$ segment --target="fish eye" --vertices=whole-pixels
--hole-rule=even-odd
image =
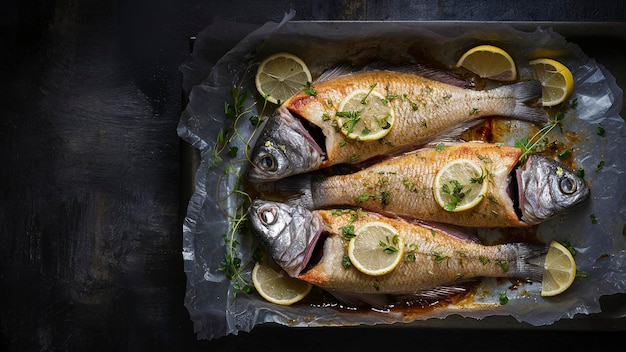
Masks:
[[[276,217],[277,212],[275,208],[269,208],[271,209],[266,209],[261,212],[260,217],[260,218],[264,225],[271,225],[276,222],[277,216]]]
[[[277,167],[277,163],[275,161],[274,157],[270,154],[266,154],[260,158],[259,165],[260,168],[265,171],[276,171]]]
[[[560,180],[559,185],[560,188],[563,193],[567,194],[571,194],[575,192],[577,188],[576,182],[570,178],[569,177],[565,177]]]

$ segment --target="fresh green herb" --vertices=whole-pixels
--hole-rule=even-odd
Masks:
[[[332,118],[326,113],[323,113],[325,114],[322,114],[322,120],[324,121],[328,121]]]
[[[602,155],[602,159],[600,161],[597,165],[595,170],[593,171],[598,172],[603,169],[603,168],[605,164],[604,155]]]
[[[416,257],[415,253],[409,253],[405,256],[404,261],[404,262],[408,262],[407,263],[411,262],[415,262],[416,258]]]
[[[606,131],[602,124],[603,123],[599,123],[597,127],[597,135],[601,137],[605,137],[606,135]]]
[[[231,101],[224,103],[224,115],[228,125],[219,130],[211,154],[209,168],[223,167],[223,177],[215,184],[215,192],[218,196],[217,204],[227,218],[229,226],[227,231],[222,235],[225,251],[222,261],[217,269],[225,274],[234,289],[232,300],[236,298],[238,290],[249,294],[254,289],[251,280],[247,274],[263,254],[258,247],[248,261],[244,262],[238,255],[238,248],[240,244],[240,236],[249,233],[246,229],[248,224],[247,213],[248,206],[251,202],[250,196],[240,189],[243,176],[235,165],[248,162],[249,145],[257,133],[260,123],[259,116],[263,116],[267,103],[266,96],[258,114],[252,114],[256,101],[249,101],[247,91],[244,87],[255,61],[251,59],[229,92]],[[246,118],[253,128],[248,137],[239,132],[239,128]],[[246,157],[236,158],[241,149],[235,143],[245,144],[244,152]],[[235,180],[234,185],[230,180],[227,189],[223,180],[231,179],[231,175]],[[224,164],[226,155],[229,159],[228,164]]]
[[[349,240],[355,237],[354,226],[352,225],[346,225],[342,227],[341,228],[341,235],[344,239]]]
[[[345,268],[347,268],[351,266],[352,265],[351,261],[349,257],[349,255],[344,255],[342,259],[342,266]]]
[[[594,224],[598,224],[598,220],[595,214],[593,213],[591,214],[590,215],[591,223]]]
[[[483,168],[481,168],[481,175],[478,177],[471,177],[470,179],[470,183],[482,184],[487,174],[486,170]]]
[[[498,204],[499,204],[499,202],[497,198],[491,193],[490,192],[487,198],[493,203]]]
[[[496,264],[500,266],[504,272],[508,272],[509,268],[509,265],[507,261],[502,259],[497,259],[495,260]]]
[[[438,143],[437,143],[435,147],[436,151],[440,152],[444,150],[445,146],[446,145],[442,142]]]
[[[532,152],[538,147],[539,143],[543,141],[552,130],[557,127],[561,128],[563,120],[565,116],[565,112],[570,109],[576,109],[578,104],[577,99],[563,104],[558,112],[553,117],[549,119],[545,126],[535,133],[530,139],[516,137],[515,146],[522,149],[523,153],[518,160],[523,163],[526,159],[527,155]]]
[[[581,167],[577,169],[576,168],[575,173],[576,175],[582,178],[584,178],[585,172],[584,168]]]
[[[343,122],[341,128],[345,130],[349,133],[352,133],[355,125],[360,121],[360,111],[341,111],[343,112],[338,112],[337,111],[336,116],[340,117],[344,117],[346,118]]]
[[[365,96],[361,99],[360,103],[363,105],[365,105],[367,99],[375,87],[376,87],[377,83],[375,83],[370,86],[370,89]]]
[[[436,263],[440,263],[446,259],[446,257],[442,255],[442,253],[438,251],[433,251],[430,253],[434,256],[435,260]]]
[[[390,196],[390,192],[388,191],[381,191],[380,196],[381,205],[384,207],[385,207],[389,204]]]
[[[399,238],[397,234],[390,239],[389,236],[386,236],[386,241],[379,241],[379,246],[382,247],[384,252],[388,254],[390,254],[394,253],[398,251],[398,248],[395,246],[399,243]]]
[[[311,96],[316,96],[317,94],[317,93],[313,88],[311,84],[311,82],[307,82],[304,91],[305,93]]]
[[[236,156],[238,151],[238,147],[234,146],[228,150],[227,155],[231,158],[237,157]]]
[[[499,294],[499,301],[500,305],[505,305],[507,304],[509,300],[505,292],[503,292]]]
[[[576,276],[576,277],[585,278],[589,277],[589,273],[588,272],[578,271],[577,269]]]
[[[346,146],[348,144],[347,141],[344,140],[339,143],[340,147]]]
[[[570,149],[565,149],[557,153],[557,157],[561,159],[564,159],[570,156],[571,152]]]
[[[473,108],[472,109],[470,113],[470,115],[474,115],[478,113],[479,111],[479,109],[475,107]]]
[[[479,154],[478,158],[483,162],[486,163],[490,163],[491,161],[491,159],[489,157],[485,156],[480,156]]]
[[[444,209],[449,211],[453,211],[457,207],[459,203],[465,196],[471,192],[472,188],[467,188],[456,180],[450,180],[449,183],[453,186],[451,190],[449,184],[443,184],[441,188],[442,192],[447,195],[451,197],[451,201],[444,205]]]
[[[370,199],[370,194],[366,191],[365,190],[356,200],[356,204],[359,204],[366,201]]]
[[[487,257],[483,256],[479,256],[479,261],[484,265],[488,264],[490,261],[491,260]]]
[[[576,256],[577,252],[577,250],[573,247],[569,241],[559,241],[560,245],[561,244],[568,249],[568,251],[573,255],[571,256]]]

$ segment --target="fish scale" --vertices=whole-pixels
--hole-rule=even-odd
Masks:
[[[448,146],[439,151],[435,148],[426,148],[376,164],[366,169],[352,174],[335,176],[317,180],[311,183],[311,191],[314,208],[338,206],[358,206],[376,212],[408,215],[419,219],[475,227],[514,226],[525,226],[525,223],[519,220],[507,191],[509,174],[518,161],[522,150],[512,147],[473,143],[460,146]],[[449,212],[442,209],[435,199],[433,192],[434,179],[439,169],[447,163],[457,159],[474,160],[487,170],[487,191],[488,199],[484,199],[474,208],[469,211],[457,212]],[[370,197],[363,201],[366,192]]]
[[[440,297],[446,295],[470,281],[486,277],[529,279],[540,281],[543,273],[543,266],[530,263],[529,259],[539,257],[547,252],[546,244],[512,243],[496,245],[483,245],[470,239],[464,234],[453,234],[441,228],[424,226],[404,219],[387,217],[377,213],[360,210],[324,210],[312,211],[285,203],[256,199],[249,210],[252,227],[276,262],[292,276],[307,281],[340,297],[376,294],[394,295],[433,294]],[[355,233],[361,226],[371,222],[383,222],[395,228],[399,237],[403,238],[403,260],[389,273],[379,276],[372,276],[361,272],[352,265],[344,266],[349,240],[342,237],[342,228],[347,225],[354,226]],[[312,247],[323,248],[318,261],[309,263],[310,257],[306,255]]]
[[[488,117],[498,116],[533,122],[544,122],[548,120],[545,110],[536,102],[541,96],[541,84],[537,81],[523,81],[486,90],[474,90],[422,76],[419,72],[411,73],[388,70],[367,70],[345,74],[338,74],[313,83],[309,89],[295,94],[282,104],[268,120],[251,154],[251,167],[248,173],[248,179],[253,182],[267,182],[339,164],[363,162],[379,156],[396,155],[424,145],[432,140],[459,135],[462,131]],[[374,92],[385,98],[394,113],[394,122],[387,134],[380,139],[367,141],[348,138],[337,126],[337,112],[343,101],[354,91]],[[319,131],[319,138],[311,137]]]
[[[288,198],[290,203],[313,209],[319,209],[339,206],[356,207],[385,214],[405,216],[428,221],[452,224],[460,226],[489,228],[500,227],[524,227],[538,224],[561,213],[586,200],[591,193],[584,179],[563,164],[537,154],[529,154],[525,163],[519,164],[522,149],[499,144],[476,142],[464,142],[428,147],[381,161],[356,172],[329,176],[323,172],[302,174],[276,181],[264,189],[263,193],[268,196],[282,195],[282,199]],[[485,171],[486,193],[480,202],[472,208],[456,212],[447,211],[439,205],[433,192],[435,176],[444,165],[457,159],[464,159],[477,163]]]

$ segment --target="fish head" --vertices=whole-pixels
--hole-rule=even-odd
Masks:
[[[288,176],[307,172],[320,168],[325,159],[325,154],[322,149],[315,141],[299,119],[293,116],[287,108],[281,105],[266,123],[252,151],[251,158],[251,166],[248,172],[248,179],[253,182],[259,182],[274,181]]]
[[[295,206],[284,203],[256,199],[248,210],[253,230],[265,248],[274,260],[292,277],[297,277],[302,271],[310,259],[317,241],[324,228],[322,219],[318,214],[300,206]]]
[[[522,215],[521,219],[530,225],[537,224],[542,221],[550,218],[586,200],[590,194],[590,190],[585,180],[568,167],[550,158],[536,154],[529,156],[523,165],[517,169],[517,177],[519,189],[519,202]]]

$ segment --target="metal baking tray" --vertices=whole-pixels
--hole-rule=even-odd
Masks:
[[[443,319],[431,319],[399,325],[405,327],[444,329],[480,329],[499,330],[506,329],[517,330],[540,329],[578,331],[621,331],[626,330],[626,293],[600,297],[601,313],[577,314],[573,319],[561,319],[550,325],[539,327],[518,321],[512,317],[504,316],[489,316],[479,320],[453,315]],[[531,31],[538,27],[551,28],[556,32],[565,37],[568,41],[577,45],[589,56],[605,67],[615,78],[619,87],[626,88],[626,32],[626,23],[616,22],[607,23],[591,22],[496,22],[507,24],[518,30]],[[201,160],[199,150],[181,139],[181,216],[184,216],[186,206],[194,191],[195,175]],[[419,23],[427,28],[452,25],[474,27],[485,23],[436,21]],[[183,90],[182,98],[184,108],[189,92]],[[623,119],[626,114],[626,106],[623,105],[619,113]],[[194,37],[190,41],[190,49],[193,49]],[[626,227],[622,223],[623,233],[626,237]],[[264,324],[263,329],[276,324]],[[400,326],[396,324],[387,327]]]

